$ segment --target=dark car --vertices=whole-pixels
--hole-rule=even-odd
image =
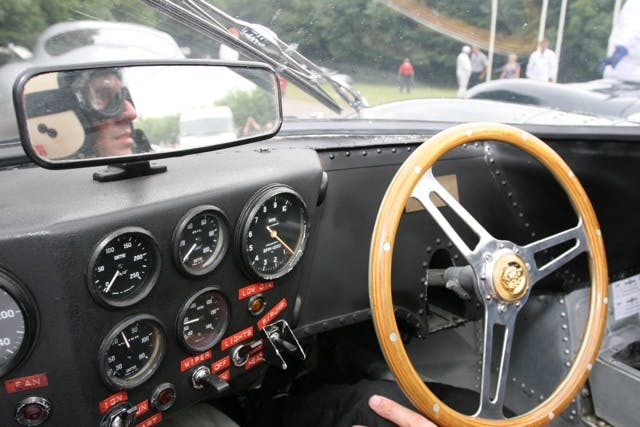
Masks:
[[[468,91],[466,97],[473,99],[481,99],[501,101],[513,103],[548,107],[568,112],[610,117],[634,121],[640,121],[640,101],[638,84],[603,80],[578,84],[558,84],[541,82],[525,79],[507,79],[487,82],[476,86]]]

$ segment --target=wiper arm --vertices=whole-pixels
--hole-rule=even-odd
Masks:
[[[342,112],[342,107],[322,88],[321,83],[325,81],[330,84],[343,99],[353,108],[358,111],[367,106],[366,100],[355,89],[334,78],[300,53],[296,51],[296,45],[288,45],[280,40],[274,32],[263,26],[243,21],[233,17],[204,0],[182,0],[180,4],[172,0],[140,0],[157,8],[169,16],[201,32],[222,40],[226,44],[233,48],[241,50],[249,56],[272,65],[278,72],[307,91],[311,95],[332,110],[338,113]],[[231,27],[236,27],[240,33],[239,37],[235,37],[227,29]]]

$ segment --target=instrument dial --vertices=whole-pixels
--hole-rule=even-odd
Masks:
[[[229,305],[224,295],[218,290],[212,287],[208,287],[198,292],[187,300],[181,309],[178,316],[177,325],[178,336],[183,345],[190,351],[199,352],[205,351],[213,347],[222,337],[226,331],[229,321],[230,316]]]
[[[0,377],[8,372],[22,360],[29,350],[32,339],[35,334],[35,313],[33,300],[17,282],[7,274],[0,272]]]
[[[97,301],[106,305],[117,307],[123,307],[132,305],[143,299],[151,290],[159,277],[160,265],[160,257],[157,243],[151,234],[146,230],[134,227],[129,227],[117,231],[105,237],[97,246],[92,256],[88,276],[89,288],[92,294]]]
[[[157,370],[164,355],[166,343],[163,328],[158,319],[150,315],[143,314],[133,316],[117,324],[107,335],[100,346],[99,355],[99,361],[102,377],[106,384],[114,390],[123,389],[131,389],[145,382]]]
[[[228,233],[227,221],[223,213],[214,206],[200,206],[189,211],[179,223],[174,233],[174,255],[176,263],[181,270],[192,275],[204,275],[215,269],[225,255],[229,240]]]
[[[257,193],[248,204],[241,216],[241,253],[245,266],[251,274],[266,280],[270,280],[284,276],[296,265],[303,253],[308,236],[308,215],[306,206],[301,197],[290,188],[282,186],[271,186]]]
[[[25,329],[25,324],[22,312],[16,300],[3,289],[0,289],[0,366],[3,366],[12,360],[14,354],[18,352],[24,339]]]

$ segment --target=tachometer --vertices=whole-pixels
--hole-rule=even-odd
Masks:
[[[33,341],[36,325],[36,317],[33,300],[15,279],[0,270],[0,377],[8,372],[20,362],[28,352],[29,348]]]
[[[135,227],[128,227],[116,231],[105,237],[97,246],[91,258],[88,273],[88,283],[89,289],[96,300],[101,303],[116,307],[123,307],[133,305],[148,295],[158,279],[160,270],[160,256],[157,243],[151,234],[146,230]]]
[[[209,349],[217,343],[226,331],[229,321],[230,316],[229,305],[224,295],[217,288],[209,287],[201,290],[189,298],[180,310],[177,321],[177,326],[178,338],[188,350],[196,352],[201,352]]]
[[[270,280],[281,277],[293,269],[302,255],[308,236],[309,229],[307,208],[301,197],[294,191],[288,187],[280,185],[274,185],[263,189],[253,196],[241,214],[238,230],[241,256],[244,264],[250,274],[266,280]]]
[[[220,262],[225,255],[229,239],[227,221],[223,213],[217,208],[213,206],[200,206],[189,211],[177,225],[173,237],[175,262],[182,271],[192,275],[203,275],[212,271]]]
[[[98,360],[101,374],[105,383],[114,390],[134,388],[149,379],[158,368],[164,356],[166,344],[163,327],[157,318],[148,314],[138,314],[130,317],[118,323],[106,336],[99,349]]]

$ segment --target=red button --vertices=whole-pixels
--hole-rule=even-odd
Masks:
[[[28,420],[35,421],[41,419],[43,415],[43,409],[41,405],[34,403],[26,405],[22,409],[23,417]]]
[[[157,399],[159,404],[163,406],[169,404],[175,398],[175,394],[172,390],[168,389],[165,389],[159,394]]]

